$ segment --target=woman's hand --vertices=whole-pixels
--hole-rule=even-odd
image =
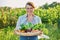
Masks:
[[[43,33],[42,30],[32,30],[32,32],[40,32],[39,36],[40,35],[44,34]]]
[[[40,37],[43,33],[42,30],[40,30],[40,35],[39,33]]]
[[[20,30],[14,30],[14,34],[20,35]]]

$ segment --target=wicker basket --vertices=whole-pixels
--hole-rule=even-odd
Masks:
[[[40,31],[36,32],[28,32],[26,33],[20,32],[20,36],[33,36],[41,34],[40,33]]]

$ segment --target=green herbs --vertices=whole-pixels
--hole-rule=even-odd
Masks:
[[[33,24],[29,22],[29,23],[25,25],[25,24],[20,25],[21,27],[20,31],[21,30],[25,30],[25,32],[31,32],[32,30]]]
[[[29,23],[25,25],[26,24],[19,25],[21,26],[21,30],[26,30],[33,27],[33,24],[29,22]]]
[[[47,29],[45,24],[37,24],[33,25],[33,24],[29,22],[26,26],[25,24],[20,25],[21,27],[22,28],[19,30],[24,30],[26,32],[31,32],[33,30],[41,30],[45,33],[46,30],[48,35],[48,29]]]
[[[26,26],[25,24],[20,25],[21,27],[20,31],[21,30],[26,30],[32,28],[30,29],[36,30],[40,30],[40,29],[45,27],[45,25],[43,24],[37,24],[33,25],[33,24],[29,22]]]

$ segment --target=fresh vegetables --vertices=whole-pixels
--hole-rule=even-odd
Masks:
[[[25,30],[25,32],[31,32],[32,30],[33,24],[29,22],[29,23],[25,25],[25,24],[20,25],[21,27],[20,31],[21,30]]]
[[[44,24],[37,24],[33,25],[33,24],[29,22],[29,23],[25,25],[25,24],[20,25],[21,27],[20,31],[21,29],[21,33],[22,31],[27,32],[32,32],[41,31],[39,30],[44,31],[46,29]]]

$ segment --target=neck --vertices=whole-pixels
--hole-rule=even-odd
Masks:
[[[31,22],[33,20],[33,16],[35,15],[31,14],[27,14],[27,18],[28,22]]]

